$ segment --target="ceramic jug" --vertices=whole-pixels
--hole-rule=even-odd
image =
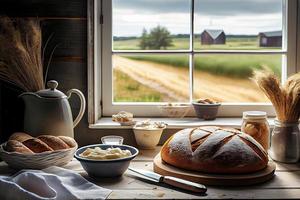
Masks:
[[[36,92],[26,92],[21,94],[20,96],[24,101],[25,105],[24,118],[24,132],[25,132],[35,137],[36,136],[44,134],[57,136],[61,135],[65,136],[74,137],[73,129],[79,122],[83,116],[85,110],[86,104],[84,96],[80,90],[74,89],[69,90],[66,95],[62,92],[56,89],[58,85],[57,81],[52,80],[47,82],[48,89],[41,90]],[[80,99],[81,104],[79,113],[73,122],[72,114],[70,106],[68,99],[71,97],[72,93],[76,94]]]

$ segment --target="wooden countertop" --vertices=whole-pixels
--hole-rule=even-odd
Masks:
[[[275,177],[271,180],[265,183],[253,186],[237,187],[212,187],[208,186],[208,190],[206,196],[201,196],[176,189],[160,184],[151,184],[153,183],[143,181],[135,177],[131,172],[127,171],[122,177],[115,179],[108,178],[95,181],[89,178],[82,168],[79,162],[74,160],[64,167],[76,171],[83,175],[84,177],[100,186],[111,189],[113,190],[108,199],[197,199],[210,198],[217,199],[228,198],[245,199],[256,198],[273,199],[300,198],[300,164],[286,164],[276,163],[277,167]],[[152,170],[153,166],[152,161],[154,157],[159,151],[159,147],[154,150],[141,150],[139,155],[131,163],[131,167],[147,169],[148,170]],[[4,162],[0,162],[0,175],[5,175],[12,174],[15,172],[7,166]]]

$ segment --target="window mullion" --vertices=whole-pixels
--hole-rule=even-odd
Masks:
[[[189,75],[190,85],[189,83],[190,89],[189,93],[190,99],[190,103],[193,99],[194,89],[194,74],[193,76],[194,68],[194,33],[194,6],[195,0],[191,0],[191,4],[190,21],[190,50],[191,52],[189,58]]]

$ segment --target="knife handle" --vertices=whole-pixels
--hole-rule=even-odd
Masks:
[[[164,176],[163,178],[163,182],[169,185],[194,192],[201,193],[205,193],[207,190],[206,186],[204,186],[204,185],[189,181],[174,177],[170,176]]]

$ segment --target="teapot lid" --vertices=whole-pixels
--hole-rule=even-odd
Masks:
[[[56,89],[58,85],[58,82],[54,80],[51,80],[47,82],[47,85],[48,89],[45,89],[37,91],[36,94],[37,94],[42,97],[49,98],[63,98],[67,96],[62,92]]]

